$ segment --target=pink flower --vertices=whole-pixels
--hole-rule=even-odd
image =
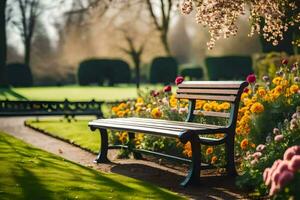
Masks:
[[[250,162],[252,166],[253,165],[254,165],[258,163],[258,159],[254,158],[256,159],[254,159]]]
[[[283,188],[289,181],[293,179],[294,175],[291,171],[287,170],[283,171],[280,175],[278,179],[278,183],[277,184],[279,188],[279,190]]]
[[[278,128],[274,128],[273,130],[273,134],[277,135],[280,134],[280,130]]]
[[[181,84],[184,80],[185,79],[181,76],[178,76],[175,80],[175,84],[177,85]]]
[[[300,146],[293,146],[289,148],[285,151],[283,158],[285,159],[283,160],[291,160],[294,155],[300,155]]]
[[[251,156],[255,158],[255,159],[259,159],[262,155],[262,153],[260,152],[256,152]]]
[[[266,147],[265,145],[261,144],[259,144],[256,149],[256,150],[260,152],[264,150]]]
[[[284,139],[282,138],[284,138],[282,134],[278,135],[276,135],[274,139],[277,143],[278,142],[282,140]]]
[[[288,64],[288,60],[286,59],[282,59],[281,63],[284,65],[287,65]]]
[[[248,75],[246,79],[248,83],[254,83],[256,80],[256,76],[253,74],[249,74],[251,75]]]
[[[288,167],[289,170],[293,172],[295,172],[299,170],[300,170],[300,155],[294,155],[290,161]]]
[[[153,90],[149,93],[154,97],[155,97],[159,95],[159,92],[155,90]]]
[[[263,175],[263,179],[266,183],[266,181],[268,178],[270,174],[271,170],[271,168],[266,168],[264,171]]]
[[[164,87],[163,91],[166,92],[170,92],[172,89],[170,85],[168,85]]]
[[[178,112],[179,114],[183,114],[188,112],[188,109],[186,108],[179,108]]]

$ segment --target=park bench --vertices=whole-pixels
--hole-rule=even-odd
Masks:
[[[190,165],[189,173],[181,184],[183,186],[200,183],[200,173],[201,169],[210,168],[209,164],[201,163],[201,144],[213,146],[223,144],[225,144],[226,170],[229,175],[236,175],[234,159],[234,143],[235,131],[240,99],[244,88],[248,86],[248,82],[228,81],[189,81],[179,84],[176,95],[178,99],[189,99],[189,108],[187,118],[185,122],[173,121],[157,119],[135,118],[123,118],[99,119],[89,122],[89,126],[92,131],[99,129],[101,141],[100,150],[95,162],[100,163],[108,161],[107,154],[107,150],[116,146],[108,146],[108,140],[107,129],[123,131],[128,131],[129,135],[128,149],[131,150],[136,158],[140,158],[140,153],[152,153],[156,155],[181,161],[187,161]],[[134,147],[134,138],[136,132],[179,139],[183,144],[191,142],[192,156],[191,160],[155,152],[138,149]],[[211,111],[195,110],[196,100],[218,101],[231,103],[230,112],[215,112]],[[197,114],[202,116],[228,118],[228,124],[225,126],[221,126],[209,124],[203,124],[192,122]],[[218,134],[223,133],[225,137],[216,139],[205,135]]]
[[[83,115],[93,115],[99,118],[103,117],[103,114],[101,110],[101,106],[103,102],[93,100],[91,101],[84,101],[74,102],[66,100],[62,101],[12,101],[8,100],[0,101],[0,116],[46,116],[63,115],[67,118],[70,117],[74,118],[74,116]]]

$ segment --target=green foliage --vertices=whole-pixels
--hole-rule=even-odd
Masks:
[[[281,61],[283,58],[287,59],[289,63],[294,63],[300,60],[300,56],[298,55],[290,56],[286,56],[288,55],[284,53],[273,52],[266,54],[261,54],[257,56],[254,60],[254,70],[256,75],[260,78],[266,75],[267,75],[272,78],[275,77],[276,72],[278,69],[277,65],[278,66],[281,66]]]
[[[1,190],[0,199],[7,200],[41,199],[45,200],[68,199],[133,199],[137,200],[142,199],[185,199],[165,189],[163,189],[145,182],[123,176],[116,174],[109,174],[98,172],[92,169],[74,163],[54,155],[35,148],[19,140],[0,132],[0,192]]]
[[[150,83],[161,83],[168,84],[173,83],[177,75],[178,67],[177,61],[172,57],[156,57],[158,58],[154,58],[151,65],[150,76]]]
[[[116,83],[128,83],[130,82],[131,74],[129,66],[126,62],[121,60],[115,59],[89,59],[81,62],[79,66],[78,73],[78,81],[80,85],[87,85],[94,84],[103,85],[104,81],[108,81],[110,85],[114,85]]]
[[[223,57],[207,57],[205,60],[206,65],[208,74],[210,80],[245,80],[246,76],[253,72],[252,67],[252,61],[251,57],[247,56],[225,56]]]
[[[16,87],[25,87],[32,86],[33,82],[33,79],[30,67],[24,64],[18,63],[10,63],[12,64],[8,64],[5,68],[5,77],[8,84],[9,85]]]
[[[190,80],[199,80],[203,78],[203,71],[202,67],[198,66],[196,67],[190,68],[186,68],[181,71],[181,75],[186,78],[187,76],[189,79]]]

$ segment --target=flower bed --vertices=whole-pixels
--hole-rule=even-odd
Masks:
[[[253,73],[246,78],[250,85],[242,94],[236,130],[236,140],[235,150],[237,165],[242,175],[237,182],[240,187],[248,188],[258,191],[260,195],[264,195],[268,194],[268,188],[263,181],[262,174],[265,168],[270,167],[275,160],[282,158],[284,152],[288,147],[300,143],[299,136],[299,119],[294,117],[300,113],[293,114],[300,103],[299,76],[299,68],[297,63],[291,65],[284,59],[277,72],[275,77],[263,76],[260,82]],[[188,100],[177,100],[172,92],[172,88],[169,84],[159,91],[155,90],[148,92],[141,92],[137,101],[128,101],[112,107],[110,117],[145,117],[184,121],[188,111]],[[136,145],[140,148],[184,156],[191,157],[191,145],[188,143],[182,146],[177,140],[166,138],[158,138],[154,136],[138,134],[136,141]],[[224,146],[213,147],[207,146],[202,147],[203,160],[214,165],[221,166],[225,163],[223,155]],[[196,100],[196,110],[225,112],[230,109],[230,103],[224,102]],[[116,143],[127,143],[127,132],[118,132],[109,139]],[[223,119],[205,119],[200,116],[194,121],[198,122],[222,125],[226,124],[227,120]],[[177,84],[183,81],[183,77],[178,77],[175,82]],[[292,115],[294,116],[291,122],[287,122],[287,119],[291,119]],[[222,132],[215,137],[223,137]],[[123,149],[123,155],[128,156]],[[263,153],[265,148],[268,154]]]

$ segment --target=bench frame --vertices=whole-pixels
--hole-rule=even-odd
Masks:
[[[234,158],[234,146],[235,132],[238,112],[241,95],[243,92],[244,88],[248,86],[248,82],[240,82],[240,87],[235,89],[239,91],[237,91],[235,100],[231,102],[231,105],[228,125],[224,128],[218,129],[217,131],[213,129],[207,129],[204,134],[210,134],[223,133],[226,135],[220,139],[216,139],[202,138],[200,133],[196,133],[192,131],[189,131],[181,134],[179,138],[183,144],[190,142],[192,151],[192,156],[191,160],[189,159],[178,157],[150,151],[140,149],[136,149],[134,145],[134,140],[135,134],[129,130],[128,133],[129,141],[127,145],[116,145],[108,146],[108,136],[107,129],[111,128],[100,128],[90,122],[89,126],[92,131],[99,129],[100,133],[100,137],[101,141],[99,153],[95,161],[97,163],[104,163],[109,162],[107,155],[108,149],[125,148],[129,149],[133,154],[134,158],[138,159],[142,158],[141,154],[149,154],[186,163],[190,163],[190,168],[188,174],[185,179],[180,185],[184,187],[190,185],[196,185],[200,183],[200,175],[201,169],[205,169],[212,168],[212,166],[207,164],[202,166],[201,161],[201,153],[193,153],[196,152],[201,152],[201,144],[206,145],[214,146],[222,144],[225,144],[226,170],[228,175],[233,176],[237,175]],[[189,99],[188,114],[185,122],[192,122],[195,116],[195,110],[196,102],[197,98],[193,99]],[[221,113],[215,115],[221,117],[222,117]],[[199,84],[202,82],[196,82]],[[204,83],[210,83],[208,82],[203,82]],[[194,81],[190,81],[191,83]]]

